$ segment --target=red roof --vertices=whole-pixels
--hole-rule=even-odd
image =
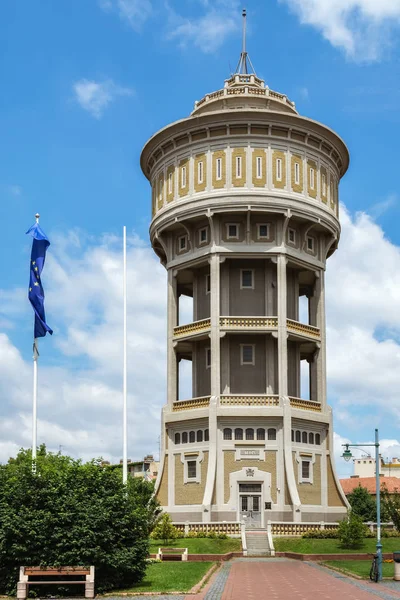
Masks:
[[[367,489],[369,493],[376,494],[376,477],[351,477],[353,478],[340,479],[340,483],[345,494],[347,495],[353,492],[356,487],[363,487]],[[383,476],[379,478],[381,483],[380,486],[381,490],[385,487],[389,493],[400,492],[400,478],[394,477],[385,477]]]

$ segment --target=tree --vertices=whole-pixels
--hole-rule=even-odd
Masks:
[[[175,539],[178,535],[178,531],[176,527],[172,523],[170,515],[166,513],[164,513],[161,518],[158,522],[152,533],[152,537],[155,539],[162,539],[164,544],[167,545],[169,540]]]
[[[365,526],[361,517],[350,510],[346,518],[340,522],[338,530],[338,537],[343,547],[349,549],[358,548],[363,545],[364,538],[367,532],[367,527]]]
[[[400,532],[400,479],[399,482],[399,490],[395,489],[394,493],[389,493],[384,483],[381,490],[381,511],[383,516],[382,520],[388,521],[392,521],[396,530]]]
[[[361,486],[359,486],[353,490],[353,491],[347,498],[351,506],[351,509],[353,513],[361,517],[363,521],[376,521],[376,502],[367,489]]]
[[[15,459],[4,465],[0,465],[0,593],[11,593],[15,590],[19,565],[95,565],[97,591],[105,591],[124,585],[129,585],[141,580],[145,572],[148,549],[148,540],[156,507],[148,501],[152,494],[152,485],[129,478],[127,486],[123,485],[120,472],[103,465],[100,459],[84,464],[65,455],[48,453],[43,445],[38,451],[36,473],[32,474],[31,451],[21,450]]]

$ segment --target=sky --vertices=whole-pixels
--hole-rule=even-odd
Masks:
[[[27,298],[31,239],[24,235],[38,211],[51,244],[42,278],[46,293],[47,320],[55,333],[40,342],[38,440],[53,450],[88,459],[99,456],[118,462],[122,452],[122,225],[128,227],[128,315],[129,457],[138,460],[148,453],[159,454],[160,409],[166,400],[166,273],[149,247],[150,187],[140,170],[139,159],[144,142],[158,129],[190,114],[195,101],[220,87],[237,65],[241,43],[241,4],[236,0],[10,0],[1,2],[0,37],[0,200],[2,211],[1,253],[4,262],[0,284],[0,463],[31,443],[33,313]],[[383,457],[400,456],[400,286],[399,175],[397,135],[400,131],[400,37],[400,0],[248,0],[248,50],[257,73],[274,90],[287,94],[301,114],[320,121],[336,130],[350,147],[351,163],[340,189],[342,234],[338,250],[327,264],[328,396],[334,412],[337,469],[341,476],[351,474],[352,466],[339,458],[342,442],[372,443],[375,427],[379,427]]]

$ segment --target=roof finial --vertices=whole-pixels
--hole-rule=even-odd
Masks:
[[[242,51],[240,57],[239,62],[236,69],[236,74],[249,74],[249,66],[251,70],[250,72],[255,74],[255,71],[250,59],[246,50],[246,34],[247,16],[247,12],[244,8],[242,12],[243,22],[243,32],[242,47]]]

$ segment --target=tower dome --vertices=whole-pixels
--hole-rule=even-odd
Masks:
[[[339,136],[325,125],[301,116],[286,95],[271,91],[255,73],[246,51],[245,37],[238,67],[222,89],[206,96],[196,104],[191,115],[160,130],[146,143],[141,156],[141,166],[152,187],[151,244],[168,272],[167,400],[162,412],[161,458],[156,490],[160,503],[176,522],[229,523],[233,531],[244,518],[248,527],[264,527],[267,521],[336,521],[345,514],[348,505],[337,478],[333,460],[332,412],[327,403],[326,382],[325,294],[324,276],[327,258],[335,251],[340,234],[338,185],[349,164],[348,150]],[[191,393],[182,397],[182,364],[191,362]],[[190,322],[181,322],[183,298],[192,304]]]

